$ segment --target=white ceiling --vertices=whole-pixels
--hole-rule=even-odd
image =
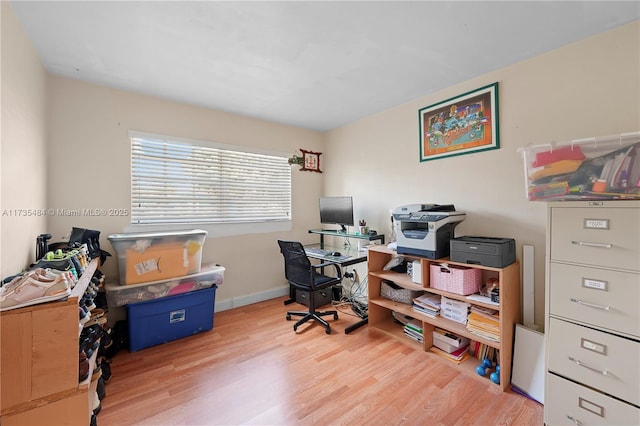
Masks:
[[[529,2],[445,1],[283,1],[170,1],[12,1],[13,7],[47,70],[53,74],[320,131],[329,130],[411,100],[640,18],[640,1],[533,1]]]

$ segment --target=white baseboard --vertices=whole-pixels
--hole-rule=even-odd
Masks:
[[[279,297],[289,294],[289,285],[284,287],[278,288],[266,291],[224,300],[215,302],[215,312],[219,312],[267,300]]]

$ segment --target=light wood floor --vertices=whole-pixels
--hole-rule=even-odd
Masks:
[[[342,312],[338,321],[331,320],[333,333],[328,336],[320,325],[303,325],[295,334],[292,329],[293,321],[284,320],[286,309],[305,309],[299,304],[283,305],[284,297],[226,311],[215,313],[213,330],[134,353],[122,350],[112,359],[112,380],[106,386],[106,397],[102,402],[102,410],[97,419],[99,426],[140,424],[149,425],[337,425],[543,425],[543,409],[540,404],[513,392],[502,392],[488,380],[462,372],[442,360],[363,327],[347,335],[344,328],[359,319]]]

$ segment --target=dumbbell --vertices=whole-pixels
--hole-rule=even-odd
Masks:
[[[491,367],[492,366],[492,362],[488,359],[485,358],[482,362],[476,369],[476,373],[481,376],[485,376],[487,372],[487,369]]]
[[[498,365],[496,366],[496,370],[495,372],[490,374],[490,380],[494,383],[499,384],[500,382],[500,365]]]

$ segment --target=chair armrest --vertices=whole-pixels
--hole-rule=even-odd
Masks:
[[[320,268],[333,266],[335,268],[336,272],[336,278],[341,279],[342,279],[342,271],[339,263],[328,261],[330,262],[324,262],[319,264],[313,265],[311,266],[315,269],[320,269]]]

